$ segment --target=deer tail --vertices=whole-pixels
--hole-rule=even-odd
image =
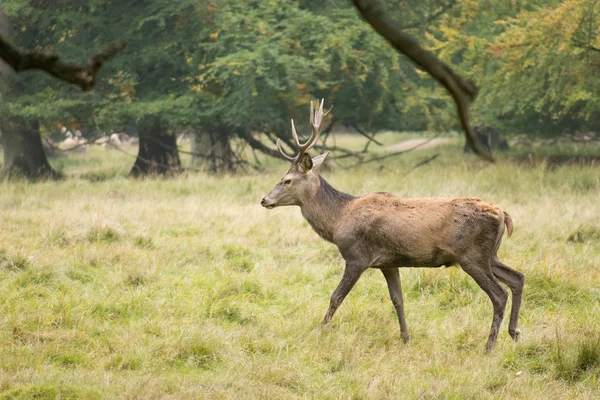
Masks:
[[[508,235],[509,237],[512,235],[513,231],[513,223],[512,219],[508,213],[506,212],[504,212],[504,222],[506,226]]]

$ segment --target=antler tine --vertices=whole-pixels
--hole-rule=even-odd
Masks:
[[[292,133],[293,139],[296,146],[300,149],[302,148],[302,145],[300,144],[297,132],[293,119],[291,119]]]
[[[331,109],[324,113],[323,112],[324,99],[322,99],[320,103],[316,101],[319,106],[316,110],[313,106],[313,102],[311,100],[311,111],[310,120],[312,131],[311,137],[309,139],[306,144],[308,145],[307,149],[312,148],[318,141],[320,137],[321,124],[324,116],[328,114]]]
[[[276,144],[279,151],[284,158],[292,162],[296,161],[296,157],[292,157],[286,154],[283,149],[281,143],[281,141],[278,137]]]
[[[293,120],[292,121],[292,132],[294,141],[298,149],[302,152],[304,152],[310,148],[313,138],[313,134],[304,144],[300,143],[298,137]]]
[[[320,105],[317,99],[317,101],[318,109],[317,109],[313,111],[313,104],[311,100],[311,125],[314,127],[319,127],[322,121],[323,113],[323,109],[324,99],[322,99]]]

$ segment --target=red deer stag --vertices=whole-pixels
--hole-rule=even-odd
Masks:
[[[458,263],[488,295],[493,305],[493,319],[486,347],[489,352],[495,345],[507,301],[507,294],[498,281],[505,283],[512,291],[512,306],[508,331],[514,341],[519,339],[518,318],[524,282],[524,275],[501,263],[496,255],[506,226],[509,236],[514,228],[510,215],[478,198],[458,198],[454,199],[432,198],[413,199],[396,197],[388,193],[375,193],[357,197],[337,191],[317,173],[328,153],[312,158],[307,153],[319,140],[323,111],[323,102],[314,109],[311,101],[310,121],[313,132],[306,143],[300,144],[293,120],[292,125],[293,140],[299,151],[295,157],[286,155],[278,139],[277,146],[282,155],[292,163],[288,172],[260,204],[269,209],[280,206],[299,206],[304,217],[321,237],[337,246],[346,263],[342,279],[331,296],[329,308],[322,322],[327,324],[364,271],[369,268],[379,268],[386,279],[390,296],[397,313],[402,340],[408,342],[409,336],[405,320],[399,271],[399,267],[433,267],[448,266]]]

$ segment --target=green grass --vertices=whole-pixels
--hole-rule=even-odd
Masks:
[[[375,191],[387,191],[404,196],[479,196],[509,211],[516,225],[513,237],[505,239],[500,251],[501,260],[526,274],[526,282],[521,317],[522,342],[515,344],[509,339],[506,319],[493,354],[483,353],[492,313],[488,298],[460,268],[401,270],[411,343],[403,345],[383,276],[376,270],[365,273],[326,329],[318,327],[343,270],[343,262],[334,246],[319,239],[295,208],[262,209],[258,202],[289,168],[285,161],[263,160],[265,171],[219,176],[189,172],[175,180],[153,179],[138,181],[124,177],[134,160],[125,154],[97,149],[53,161],[69,178],[58,183],[0,183],[0,399],[227,398],[476,398],[598,398],[600,383],[600,166],[588,160],[563,164],[547,163],[543,148],[529,158],[514,150],[492,165],[462,154],[458,143],[414,153],[348,170],[332,161],[324,176],[337,188],[357,195]],[[412,166],[438,152],[441,157],[412,171]],[[340,137],[352,147],[360,149],[365,139]],[[393,133],[382,136],[386,144],[394,143]]]

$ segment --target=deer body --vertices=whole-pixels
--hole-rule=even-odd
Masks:
[[[509,236],[512,232],[512,221],[509,215],[498,208],[477,198],[402,198],[386,193],[376,193],[355,197],[336,190],[317,173],[327,154],[311,159],[306,152],[318,139],[319,125],[312,121],[322,119],[311,109],[311,123],[314,133],[305,145],[299,145],[293,126],[294,139],[300,149],[300,154],[293,159],[282,152],[292,163],[290,170],[261,203],[266,208],[289,205],[299,205],[303,216],[322,238],[335,244],[346,262],[346,267],[341,281],[331,297],[329,308],[322,323],[326,325],[366,268],[379,268],[387,281],[390,296],[397,312],[402,338],[406,343],[409,339],[404,313],[399,268],[449,266],[458,263],[489,296],[494,309],[492,325],[485,349],[490,350],[494,347],[507,300],[507,294],[498,281],[505,283],[511,290],[513,297],[509,333],[514,340],[518,340],[518,318],[524,281],[523,275],[498,261],[497,253],[506,225]]]
[[[349,204],[334,237],[334,241],[338,246],[343,254],[351,254],[356,243],[360,243],[359,250],[363,262],[368,263],[369,267],[437,267],[445,265],[449,266],[458,262],[458,258],[472,247],[477,238],[487,235],[494,239],[499,239],[503,232],[504,216],[500,210],[483,202],[479,199],[449,199],[433,198],[413,199],[401,198],[386,194],[371,194],[355,200]]]

